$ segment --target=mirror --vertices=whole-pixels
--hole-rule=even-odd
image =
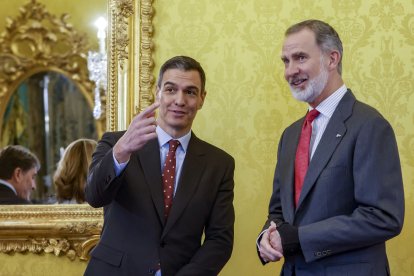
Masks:
[[[50,71],[34,74],[23,80],[12,94],[3,115],[3,124],[1,128],[1,145],[19,144],[29,148],[40,159],[41,167],[37,176],[37,188],[32,194],[33,203],[54,203],[56,200],[54,196],[53,174],[56,170],[64,148],[73,141],[81,137],[97,140],[98,134],[96,122],[91,111],[90,105],[76,83],[61,73]]]
[[[90,91],[93,91],[93,84],[89,81],[84,57],[78,50],[83,49],[84,41],[65,20],[65,15],[58,19],[47,12],[44,6],[33,0],[22,8],[20,12],[25,15],[9,23],[6,31],[0,38],[0,126],[3,126],[3,117],[11,98],[23,82],[40,72],[43,79],[45,72],[58,73],[77,84],[88,105],[92,103]],[[152,0],[108,0],[108,89],[103,98],[106,103],[105,118],[97,121],[96,128],[99,137],[104,129],[113,131],[123,129],[135,113],[144,108],[153,100],[151,91],[154,80],[152,74],[153,63],[152,58]],[[0,206],[0,252],[12,254],[29,252],[38,254],[51,253],[57,256],[66,256],[70,259],[87,260],[89,251],[97,243],[103,222],[102,209],[94,209],[85,204],[76,205],[46,205]],[[46,26],[58,25],[63,32],[42,34],[42,29],[47,27],[42,24],[42,19],[50,19],[53,23]],[[36,42],[30,45],[26,40],[26,47],[19,48],[14,35],[23,39],[32,37]],[[70,35],[57,40],[67,43],[58,47],[52,47],[57,35],[64,35],[64,33]],[[35,15],[29,23],[23,19]],[[34,39],[36,34],[43,39]]]
[[[0,146],[17,144],[27,147],[37,155],[41,163],[41,169],[36,180],[37,184],[36,192],[32,194],[32,200],[37,203],[46,203],[49,195],[54,195],[54,188],[52,184],[52,178],[59,159],[61,148],[65,148],[70,142],[82,137],[96,139],[103,133],[105,121],[105,115],[96,120],[91,116],[94,102],[93,88],[94,84],[89,78],[86,56],[88,43],[85,35],[78,33],[68,21],[69,15],[58,17],[49,13],[43,4],[33,0],[20,8],[20,16],[14,19],[8,19],[6,29],[0,37]]]

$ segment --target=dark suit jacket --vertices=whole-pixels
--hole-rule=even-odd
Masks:
[[[19,197],[15,194],[13,190],[12,190],[8,187],[7,186],[0,183],[0,204],[8,204],[12,205],[25,204],[29,204],[30,202],[24,199]]]
[[[94,207],[104,207],[104,225],[100,241],[93,251],[85,275],[144,275],[153,274],[160,264],[163,276],[174,275],[217,275],[230,257],[233,245],[234,209],[233,205],[234,171],[234,159],[223,151],[199,139],[192,133],[180,177],[178,187],[167,222],[164,221],[162,183],[159,145],[157,139],[151,140],[141,149],[132,155],[127,166],[120,176],[115,177],[112,148],[124,132],[106,133],[100,142],[94,155],[86,188],[86,200]]]
[[[404,215],[404,199],[402,177],[398,152],[395,136],[390,124],[374,109],[356,100],[352,92],[348,91],[341,100],[330,120],[310,163],[296,211],[293,199],[294,189],[294,164],[296,148],[299,140],[303,118],[294,123],[285,130],[280,141],[278,151],[278,160],[275,172],[273,192],[269,207],[269,219],[264,228],[273,220],[283,220],[299,227],[299,237],[303,255],[286,257],[282,275],[293,275],[293,270],[298,275],[339,275],[366,276],[390,275],[386,253],[385,241],[399,234],[402,228]]]

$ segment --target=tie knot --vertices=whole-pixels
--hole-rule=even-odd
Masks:
[[[310,122],[310,123],[321,113],[318,110],[314,109],[310,111],[309,111],[306,116],[306,121]]]
[[[181,143],[177,140],[170,139],[168,143],[169,143],[169,151],[171,151],[175,152],[178,147],[180,144]]]

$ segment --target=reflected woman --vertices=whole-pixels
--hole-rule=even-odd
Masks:
[[[91,139],[81,138],[70,143],[65,150],[62,157],[58,163],[58,167],[54,175],[53,180],[56,192],[57,203],[62,204],[69,204],[84,203],[85,199],[84,193],[84,189],[87,179],[88,168],[92,159],[92,154],[96,148],[97,142]]]

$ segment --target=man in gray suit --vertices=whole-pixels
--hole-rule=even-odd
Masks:
[[[343,53],[342,43],[337,33],[329,24],[316,20],[307,20],[291,26],[286,32],[282,52],[282,60],[285,65],[285,77],[295,98],[309,104],[309,117],[299,119],[285,130],[279,143],[272,195],[270,201],[268,218],[258,239],[257,247],[260,258],[263,263],[285,259],[281,275],[376,275],[390,275],[385,243],[389,239],[399,234],[403,226],[404,210],[404,195],[399,156],[395,136],[390,124],[373,108],[357,100],[351,91],[345,86],[341,76],[341,60]]]
[[[161,66],[157,87],[157,102],[135,117],[126,131],[105,134],[94,153],[86,188],[86,200],[94,207],[104,207],[104,225],[100,241],[91,254],[92,256],[84,275],[217,275],[231,256],[233,244],[234,210],[233,206],[234,168],[234,159],[222,150],[201,140],[191,131],[192,123],[198,110],[202,108],[206,96],[205,85],[206,80],[204,71],[198,62],[191,58],[180,55],[169,60]],[[155,111],[159,106],[158,119],[155,118]],[[177,164],[170,166],[170,161]]]

